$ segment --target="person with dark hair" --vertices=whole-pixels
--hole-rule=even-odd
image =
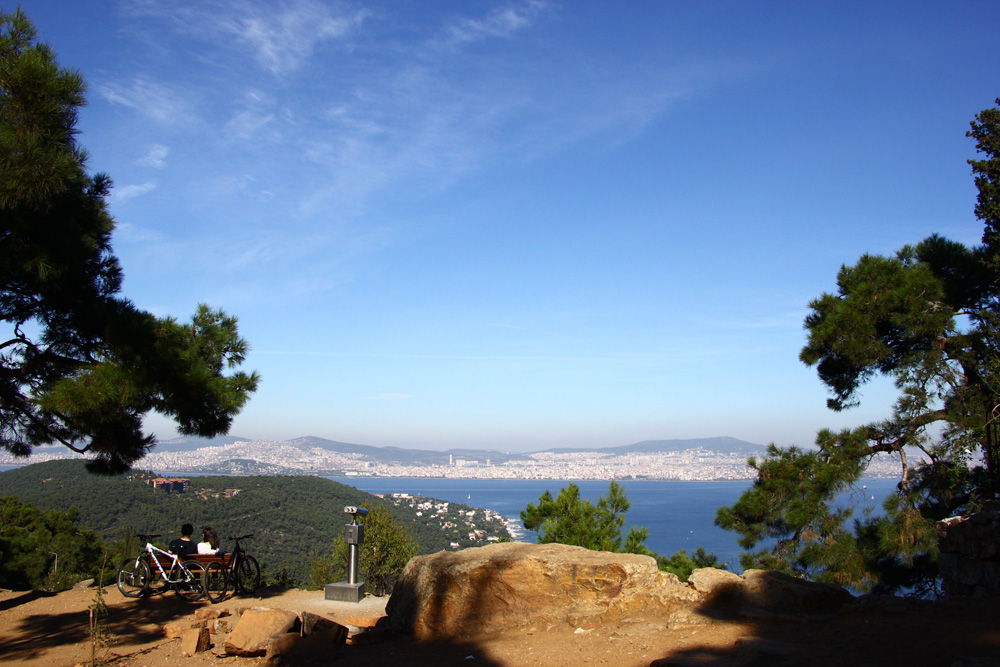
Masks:
[[[203,540],[197,546],[197,550],[198,554],[205,554],[214,555],[219,554],[220,541],[216,532],[212,527],[207,526],[203,528]]]
[[[194,530],[193,524],[187,523],[182,526],[181,533],[181,537],[171,541],[168,548],[170,552],[179,556],[184,557],[196,554],[198,550],[196,544],[191,540]]]

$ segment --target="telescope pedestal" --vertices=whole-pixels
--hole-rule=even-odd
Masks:
[[[346,602],[359,603],[365,596],[364,581],[355,583],[339,582],[325,585],[325,599],[330,600]]]

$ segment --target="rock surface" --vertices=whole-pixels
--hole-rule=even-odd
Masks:
[[[209,650],[210,646],[210,634],[207,628],[202,627],[200,628],[191,628],[185,631],[181,637],[181,650],[184,655],[191,656]]]
[[[725,593],[730,590],[741,589],[743,584],[743,579],[738,575],[730,571],[713,568],[698,568],[693,571],[688,579],[687,584],[703,595],[713,597]]]
[[[799,579],[780,572],[757,570],[746,570],[743,574],[743,603],[752,607],[788,613],[823,614],[834,613],[853,600],[853,596],[845,589],[836,585]]]
[[[612,621],[630,613],[670,613],[683,603],[701,599],[701,595],[681,583],[674,575],[660,572],[653,557],[592,551],[583,548],[556,544],[506,543],[416,557],[409,562],[397,582],[386,608],[391,629],[425,639],[481,635],[534,625],[560,624],[574,626]]]
[[[940,569],[943,582],[942,587],[948,595],[971,596],[1000,595],[1000,501],[991,501],[985,504],[983,511],[971,515],[952,517],[937,523]]]
[[[848,591],[838,586],[796,578],[779,572],[758,570],[747,570],[741,575],[713,568],[700,568],[693,571],[688,580],[688,584],[712,601],[732,604],[737,606],[790,614],[824,614],[838,612],[842,606],[851,602],[853,598]]]
[[[298,615],[292,612],[276,609],[248,609],[240,617],[238,622],[225,643],[226,654],[249,657],[256,656],[262,656],[266,654],[269,642],[272,638],[291,632],[298,622]]]

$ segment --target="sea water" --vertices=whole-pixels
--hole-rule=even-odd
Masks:
[[[650,533],[645,545],[654,552],[668,556],[682,549],[690,553],[700,546],[713,553],[733,570],[740,571],[738,535],[714,526],[716,510],[723,505],[732,505],[751,484],[750,480],[706,482],[666,481],[619,481],[632,505],[626,516],[625,532],[632,526],[646,527]],[[520,526],[519,514],[530,503],[537,503],[540,495],[547,490],[554,496],[570,482],[559,480],[496,480],[415,478],[328,477],[333,480],[370,493],[407,493],[494,510]],[[855,502],[878,511],[885,496],[892,492],[898,480],[864,480],[850,494]],[[582,498],[594,502],[608,491],[608,481],[576,481]],[[523,540],[534,542],[536,535],[524,530]]]

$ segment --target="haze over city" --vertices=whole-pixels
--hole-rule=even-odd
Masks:
[[[832,414],[815,371],[798,362],[808,301],[834,288],[837,270],[865,253],[890,254],[935,232],[967,244],[979,243],[983,224],[974,217],[968,122],[1000,94],[1000,3],[948,3],[498,2],[494,3],[390,2],[58,2],[30,0],[20,3],[64,66],[79,70],[89,81],[89,101],[77,126],[92,169],[112,176],[116,251],[125,272],[123,293],[142,308],[186,320],[201,301],[235,314],[252,349],[244,367],[261,372],[262,384],[231,430],[248,438],[284,439],[308,434],[345,442],[439,449],[462,447],[524,451],[563,446],[617,446],[648,439],[730,436],[751,442],[810,445],[818,428],[852,426],[885,416],[894,394],[886,383],[871,385],[859,409]],[[169,421],[151,417],[147,425],[163,439],[176,435]]]

